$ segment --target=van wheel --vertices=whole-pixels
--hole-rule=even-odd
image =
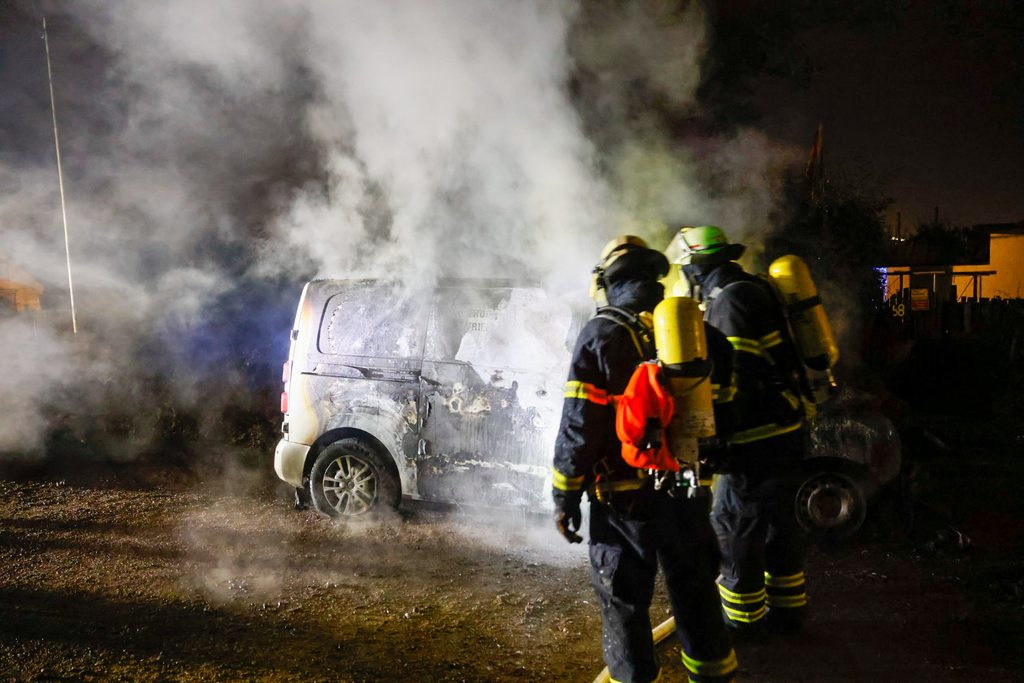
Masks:
[[[867,497],[856,473],[844,471],[837,467],[826,467],[812,472],[805,476],[795,495],[796,516],[801,526],[816,540],[827,542],[839,541],[852,535],[862,526],[867,514]]]
[[[352,517],[364,515],[387,506],[396,507],[400,501],[400,485],[387,460],[376,450],[357,438],[344,438],[329,445],[318,454],[310,473],[309,488],[314,507],[321,514],[331,517]]]

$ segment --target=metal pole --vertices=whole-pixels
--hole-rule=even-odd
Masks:
[[[77,335],[77,325],[72,276],[67,218],[64,185],[63,180],[56,113],[51,63],[45,15],[42,20],[43,34],[46,58],[54,137],[62,216],[66,255],[66,260],[73,333]]]

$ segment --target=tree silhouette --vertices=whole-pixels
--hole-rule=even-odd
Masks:
[[[770,260],[784,253],[794,253],[805,259],[818,281],[835,283],[843,291],[862,317],[881,307],[879,267],[884,262],[887,244],[884,211],[891,201],[882,191],[879,179],[869,171],[838,167],[830,172],[828,177],[816,182],[815,192],[811,192],[810,182],[802,170],[793,169],[785,183],[784,199],[774,221],[777,227],[766,244],[766,255]]]

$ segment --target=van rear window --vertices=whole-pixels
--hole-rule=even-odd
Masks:
[[[350,288],[329,298],[325,307],[318,340],[318,351],[323,354],[386,358],[418,358],[422,351],[422,304],[403,294],[397,287],[380,284]]]

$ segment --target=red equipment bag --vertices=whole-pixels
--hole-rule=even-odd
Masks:
[[[663,370],[658,363],[646,362],[638,365],[631,378],[623,395],[618,397],[616,412],[616,432],[621,444],[622,457],[631,466],[642,469],[679,471],[680,466],[667,447],[665,429],[674,414],[674,402],[663,379]]]

